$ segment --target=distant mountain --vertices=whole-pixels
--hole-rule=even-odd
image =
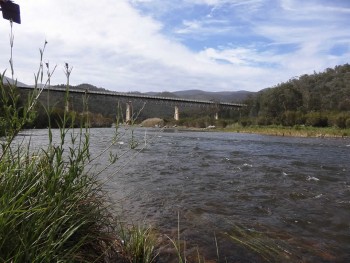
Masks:
[[[207,92],[199,90],[190,90],[186,91],[179,91],[174,93],[180,97],[189,97],[200,100],[210,100],[226,102],[240,102],[247,98],[248,96],[249,95],[254,93],[255,92],[241,91],[236,91],[228,92],[230,91],[222,92]]]
[[[99,91],[109,91],[103,88],[99,88],[93,85],[85,83],[74,86],[70,86],[70,88],[79,90],[83,90]],[[62,84],[58,85],[54,85],[51,87],[65,89],[66,87],[66,85],[65,84]]]
[[[147,95],[167,97],[171,97],[186,98],[200,100],[209,100],[225,102],[241,102],[246,99],[249,95],[254,94],[255,94],[255,92],[243,91],[235,91],[229,92],[231,91],[217,92],[208,92],[200,90],[183,90],[185,91],[167,92],[158,93],[156,92],[148,92],[146,93]]]
[[[182,98],[174,93],[170,92],[146,92],[148,93],[144,93],[144,95],[148,95],[155,96],[163,97],[178,98]]]
[[[5,76],[3,80],[3,83],[6,84],[12,84],[10,85],[14,84],[15,81],[10,78],[9,78]],[[17,86],[23,87],[27,87],[29,86],[21,82],[17,81]]]
[[[76,89],[88,90],[103,91],[107,91],[106,89],[97,87],[93,85],[85,83],[81,84],[80,84],[76,86],[73,87]]]

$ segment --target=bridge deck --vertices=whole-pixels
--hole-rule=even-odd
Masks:
[[[176,104],[195,104],[199,105],[216,107],[225,108],[241,108],[246,106],[245,104],[233,103],[213,101],[198,100],[192,99],[177,98],[167,97],[153,96],[138,94],[126,93],[110,91],[83,90],[77,89],[69,89],[69,93],[82,94],[92,95],[107,96],[111,96],[118,97],[125,100],[133,100],[150,101],[167,103]],[[50,87],[49,89],[44,89],[44,91],[48,90],[58,92],[66,92],[65,89]],[[33,87],[26,86],[19,87],[17,88],[25,89],[29,89],[33,90]]]

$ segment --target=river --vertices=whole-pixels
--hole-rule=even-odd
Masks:
[[[285,260],[289,262],[350,262],[350,138],[307,138],[281,137],[234,133],[184,131],[173,129],[138,128],[132,131],[121,129],[117,141],[95,161],[94,171],[107,166],[109,153],[117,154],[119,158],[116,163],[105,170],[101,176],[117,210],[122,211],[129,222],[149,224],[162,234],[163,251],[160,255],[160,262],[172,262],[172,258],[165,234],[175,238],[179,229],[181,241],[186,244],[186,253],[191,257],[198,252],[207,259],[216,260],[219,256],[219,262],[259,262],[263,259],[250,250],[233,241],[230,234],[238,238],[238,230],[246,232],[239,240],[251,241],[250,234],[268,247],[276,247],[282,256],[276,257],[271,251],[266,257],[273,255],[273,261]],[[108,146],[115,129],[105,129],[91,129],[91,153],[96,156]],[[47,131],[25,131],[32,134],[37,145],[45,145]],[[131,138],[139,145],[131,150],[129,146]]]

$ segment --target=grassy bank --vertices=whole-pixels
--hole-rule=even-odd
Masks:
[[[296,126],[292,127],[278,126],[243,126],[238,124],[234,124],[220,130],[228,132],[247,133],[251,133],[269,135],[282,136],[305,137],[345,137],[350,136],[350,129],[343,129],[332,127],[328,127],[322,128],[307,126]]]

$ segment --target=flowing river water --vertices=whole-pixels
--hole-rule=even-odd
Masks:
[[[186,245],[185,253],[196,259],[197,252],[211,262],[259,262],[264,259],[261,255],[270,251],[266,258],[272,261],[299,262],[350,262],[350,138],[305,138],[281,137],[234,133],[184,131],[173,129],[136,128],[131,136],[131,130],[120,130],[120,136],[115,144],[97,158],[95,164],[96,171],[107,166],[110,153],[117,154],[119,158],[115,164],[107,168],[100,176],[107,181],[105,185],[117,210],[122,211],[125,218],[130,222],[152,225],[162,236],[163,248],[159,258],[160,262],[177,262],[166,235],[176,239],[179,231],[181,243]],[[91,129],[91,153],[96,156],[108,146],[115,130],[111,128],[104,129]],[[47,143],[47,131],[25,131],[32,135],[32,142],[39,146]],[[256,241],[262,250],[257,253],[229,237],[233,236],[246,243]],[[135,149],[130,150],[130,142],[139,143]],[[279,256],[275,256],[273,251],[278,251]]]

